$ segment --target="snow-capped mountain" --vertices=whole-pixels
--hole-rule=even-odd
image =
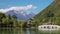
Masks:
[[[31,12],[29,13],[28,13],[25,11],[18,11],[14,10],[10,10],[5,13],[7,15],[11,15],[11,16],[13,15],[17,16],[17,19],[22,20],[28,20],[26,19],[30,18],[34,17],[35,14]]]
[[[18,19],[20,20],[27,20],[28,18],[31,18],[34,17],[35,14],[31,12],[30,12],[30,10],[32,11],[38,7],[32,5],[26,5],[26,6],[16,6],[16,7],[10,7],[10,8],[0,9],[0,12],[5,13],[6,15],[14,15],[17,16]],[[29,11],[29,12],[28,12]]]

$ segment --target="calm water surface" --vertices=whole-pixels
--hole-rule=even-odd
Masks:
[[[17,28],[0,28],[0,34],[60,34],[60,30],[50,31],[42,31],[35,29],[25,29],[21,28],[23,29]]]

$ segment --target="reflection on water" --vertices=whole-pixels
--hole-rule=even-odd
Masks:
[[[12,29],[0,28],[0,34],[13,34],[13,30]]]
[[[14,28],[0,28],[0,34],[60,34],[60,29],[59,31],[55,30],[57,31],[40,31],[36,29],[26,29]]]
[[[52,31],[39,31],[39,34],[60,34],[60,31],[56,30]]]
[[[36,34],[36,29],[26,29],[24,30],[23,30],[25,34]]]

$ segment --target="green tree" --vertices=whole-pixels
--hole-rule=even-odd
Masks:
[[[14,28],[15,27],[19,26],[18,25],[17,17],[14,15],[13,14],[11,22],[12,20],[13,23]]]

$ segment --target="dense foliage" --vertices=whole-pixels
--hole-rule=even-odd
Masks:
[[[60,25],[60,0],[53,0],[55,1],[51,3],[48,7],[43,10],[38,14],[34,17],[35,19],[38,23],[39,24],[44,24],[50,22],[53,24],[55,24]]]
[[[5,14],[0,12],[0,27],[10,27],[17,26],[17,18],[14,14],[12,17],[10,15],[6,16]]]
[[[12,15],[13,16],[9,15],[5,15],[5,14],[0,12],[0,27],[27,27],[27,24],[30,19],[28,21],[22,20],[18,20],[17,17],[18,16]],[[35,24],[33,21],[32,25],[30,22],[30,26],[34,26]],[[29,25],[28,24],[28,26],[29,26]]]

